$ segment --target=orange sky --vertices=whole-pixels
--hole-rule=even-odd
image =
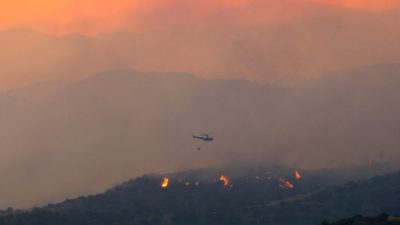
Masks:
[[[400,7],[400,1],[396,0],[315,0],[315,1],[324,3],[328,3],[334,5],[341,6],[339,7],[344,7],[361,10],[366,10],[379,11],[388,10]]]
[[[28,27],[55,34],[63,34],[71,32],[77,32],[89,34],[120,29],[152,25],[163,26],[162,22],[179,22],[183,20],[201,20],[212,14],[233,15],[240,19],[251,16],[253,18],[261,16],[265,19],[278,19],[292,15],[305,14],[309,12],[302,12],[301,4],[308,3],[320,3],[359,10],[368,10],[377,11],[388,10],[400,7],[400,0],[394,0],[274,0],[170,0],[54,0],[14,0],[12,1],[2,1],[0,9],[0,30],[18,27]],[[239,18],[237,9],[241,10]]]

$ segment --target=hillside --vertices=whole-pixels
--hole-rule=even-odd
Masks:
[[[386,214],[382,214],[376,217],[364,217],[360,215],[351,218],[343,219],[340,220],[336,222],[331,223],[327,222],[322,223],[322,225],[396,225],[400,224],[400,217],[398,217],[390,216]]]
[[[342,217],[347,217],[359,214],[373,216],[385,212],[392,214],[400,214],[400,172],[392,174],[383,176],[377,176],[370,179],[357,182],[353,181],[344,185],[328,187],[303,198],[299,199],[294,199],[288,202],[278,202],[278,204],[260,206],[255,210],[247,211],[251,215],[258,215],[258,213],[268,213],[273,216],[267,216],[269,221],[278,224],[315,224],[323,220],[336,220]]]
[[[159,175],[148,175],[124,183],[101,194],[67,200],[58,204],[51,204],[42,208],[36,208],[31,211],[5,211],[0,219],[0,225],[41,225],[46,224],[57,225],[78,224],[82,225],[143,224],[155,225],[162,224],[230,225],[235,224],[290,224],[307,225],[317,224],[326,219],[333,220],[349,215],[362,214],[373,215],[382,212],[399,213],[400,185],[400,172],[357,182],[351,182],[344,185],[331,186],[327,183],[322,183],[317,178],[323,176],[320,171],[298,171],[302,177],[296,179],[293,169],[280,167],[251,167],[247,166],[189,171],[180,173]]]

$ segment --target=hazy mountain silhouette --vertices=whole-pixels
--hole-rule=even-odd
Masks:
[[[276,22],[240,23],[234,24],[205,23],[204,25],[181,27],[173,26],[140,33],[121,31],[117,31],[98,35],[93,37],[73,34],[62,37],[56,37],[30,30],[19,29],[0,32],[0,90],[18,87],[49,79],[76,81],[104,70],[112,70],[120,68],[134,68],[144,71],[156,71],[160,72],[183,71],[201,75],[207,78],[243,78],[260,81],[271,81],[290,76],[323,76],[331,72],[364,65],[400,62],[398,42],[400,33],[396,23],[400,18],[400,10],[376,13],[341,9],[324,5],[310,3],[305,5],[312,12],[320,12],[312,16],[301,19]],[[218,16],[224,17],[223,12],[219,12]],[[216,21],[221,21],[217,18],[212,19]]]

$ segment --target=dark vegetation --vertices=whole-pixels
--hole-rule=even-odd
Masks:
[[[302,171],[302,179],[298,180],[293,176],[294,169],[278,167],[255,166],[251,167],[240,166],[225,168],[200,170],[164,175],[148,175],[126,182],[111,189],[102,194],[70,199],[58,204],[51,204],[44,207],[25,211],[6,210],[1,212],[0,225],[92,225],[139,224],[143,225],[170,224],[200,225],[271,224],[299,225],[318,224],[325,220],[332,221],[340,218],[358,214],[369,215],[377,215],[383,211],[394,215],[400,213],[400,172],[382,176],[375,176],[368,180],[346,182],[351,179],[350,171],[354,171],[353,179],[357,177],[364,177],[354,169],[329,170],[313,171]],[[168,177],[170,181],[168,187],[163,189],[160,185],[164,177]],[[381,171],[380,166],[370,166],[370,170],[363,168],[358,171]],[[225,175],[229,180],[229,184],[224,184],[220,179],[220,175]],[[294,185],[294,189],[281,183],[287,181]],[[392,223],[375,223],[379,224],[394,224]]]
[[[379,216],[375,217],[364,217],[360,215],[355,216],[355,217],[344,219],[342,219],[336,222],[331,223],[327,222],[323,222],[322,225],[399,225],[400,223],[400,217],[396,216],[390,216],[386,214],[380,214]]]

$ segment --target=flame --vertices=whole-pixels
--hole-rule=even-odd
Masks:
[[[230,181],[229,180],[226,176],[222,175],[221,175],[219,180],[225,185],[223,186],[228,186]]]
[[[169,184],[170,181],[169,178],[163,178],[161,185],[162,188],[167,188]]]
[[[295,179],[298,180],[302,179],[302,175],[301,175],[300,171],[296,170],[294,173]]]
[[[294,185],[289,181],[282,178],[279,179],[280,183],[279,186],[282,188],[289,189],[293,189],[294,187]]]

